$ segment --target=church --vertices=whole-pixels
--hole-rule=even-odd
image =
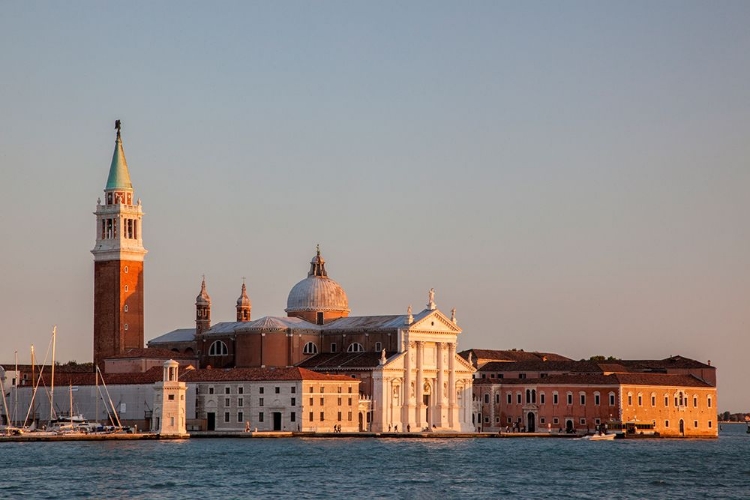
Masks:
[[[460,331],[454,309],[448,317],[437,308],[434,289],[429,290],[426,308],[415,313],[409,305],[406,314],[374,316],[350,316],[348,297],[342,286],[329,277],[319,246],[311,261],[307,276],[290,289],[284,316],[265,316],[253,321],[251,303],[244,282],[236,306],[236,321],[211,324],[211,301],[204,278],[196,300],[195,328],[178,329],[150,340],[144,350],[143,264],[146,253],[142,238],[142,203],[135,198],[126,160],[118,120],[116,144],[105,190],[105,201],[97,201],[94,285],[94,362],[103,370],[124,362],[132,366],[147,366],[162,363],[165,350],[172,353],[183,366],[190,358],[200,370],[259,368],[271,370],[297,367],[333,377],[345,376],[359,382],[360,399],[368,403],[365,429],[377,432],[394,430],[472,432],[472,382],[474,367],[456,353]]]

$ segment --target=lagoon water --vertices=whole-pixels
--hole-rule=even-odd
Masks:
[[[750,437],[742,424],[724,424],[718,440],[624,440],[592,442],[574,439],[377,439],[373,438],[201,439],[178,441],[0,443],[3,465],[0,498],[196,498],[201,500],[235,498],[485,498],[750,498]]]

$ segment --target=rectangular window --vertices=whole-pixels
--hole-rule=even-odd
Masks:
[[[670,397],[666,396],[664,398],[664,406],[667,407],[669,406],[669,398]]]
[[[580,425],[585,425],[586,423],[586,419],[581,417],[579,421]]]
[[[553,405],[557,405],[559,402],[558,397],[558,393],[553,393]]]
[[[504,374],[498,374],[497,378],[498,377],[500,379],[504,378]]]
[[[698,422],[696,419],[694,422],[694,428],[698,428]]]
[[[522,402],[522,397],[521,393],[517,393],[517,404],[521,404]]]
[[[259,398],[259,406],[264,406],[264,398]]]
[[[292,386],[291,389],[291,393],[294,394],[296,393],[296,386]]]
[[[540,395],[540,404],[545,404],[545,395],[546,394],[542,393]]]
[[[276,394],[280,394],[280,387],[276,386],[278,387],[275,387],[275,392]]]
[[[599,394],[595,394],[594,397],[595,406],[599,406],[600,404],[600,396]]]
[[[580,394],[580,405],[585,406],[586,402],[586,398],[585,394]]]
[[[243,407],[244,403],[244,398],[239,397],[238,400],[237,406],[239,407]]]
[[[614,394],[610,394],[609,397],[609,406],[615,406],[615,396]]]
[[[544,424],[546,423],[545,418],[546,417],[540,417],[540,424]]]
[[[296,406],[296,398],[291,398],[291,406]]]
[[[708,421],[708,427],[711,428],[712,428],[712,421]]]
[[[348,393],[352,394],[351,393],[353,392],[352,387],[353,386],[349,386],[348,389]]]
[[[352,399],[350,396],[348,399],[348,405],[351,406],[352,406]]]
[[[507,403],[508,405],[512,404],[512,397],[511,393],[508,393],[507,396]]]
[[[296,422],[296,412],[291,412],[290,417],[290,421],[292,422]]]
[[[310,397],[312,398],[309,398],[309,404],[310,406],[314,406],[314,398]]]
[[[572,394],[567,394],[567,405],[572,406],[573,403]]]
[[[309,412],[309,420],[311,423],[314,419],[314,414],[311,410],[311,412]]]
[[[656,406],[656,397],[657,396],[653,395],[651,397],[651,406],[654,407]]]
[[[710,409],[712,406],[712,399],[709,397],[707,401],[708,404],[707,405]]]
[[[341,406],[342,402],[342,398],[340,396],[338,399],[338,406]]]
[[[382,350],[382,346],[381,342],[376,342],[375,345],[375,350],[376,352],[380,352]]]
[[[640,393],[638,396],[638,405],[639,407],[643,406],[642,401],[642,396]]]
[[[263,412],[259,412],[258,422],[264,422],[264,414]]]
[[[489,423],[489,418],[490,417],[486,416],[484,418],[484,423]]]
[[[517,378],[522,379],[526,379],[526,374],[524,373],[519,373],[519,377]]]
[[[243,412],[238,412],[237,416],[238,422],[238,423],[242,423],[244,421],[244,417]]]
[[[230,398],[225,398],[225,407],[229,407],[231,403],[230,400]]]
[[[601,419],[597,418],[595,420],[595,425],[600,425],[601,423]]]
[[[225,412],[224,415],[224,421],[225,423],[229,423],[230,421],[230,414],[229,412]]]
[[[628,406],[632,406],[632,395],[630,394],[628,394]]]
[[[507,423],[510,423],[508,424],[512,423],[512,419],[511,417],[507,417]]]
[[[209,392],[207,393],[211,394],[214,394],[214,387],[209,387]]]
[[[342,413],[340,410],[337,414],[337,421],[342,421]]]
[[[167,399],[171,401],[175,399],[175,395],[173,394],[169,394]]]
[[[324,420],[324,412],[320,412],[320,421],[323,422]]]
[[[331,343],[330,345],[330,349],[331,353],[336,353],[336,343]]]
[[[314,392],[314,390],[313,386],[310,386],[309,388],[309,392],[312,393]]]
[[[665,422],[665,427],[668,428],[669,426],[669,422],[667,419]]]
[[[324,398],[321,397],[320,400],[320,405],[323,406],[324,404]]]
[[[262,394],[264,394],[264,387],[260,387],[259,389],[259,393]]]
[[[553,417],[553,424],[557,425],[558,423],[559,425],[559,418],[555,417],[554,419]]]
[[[230,394],[230,387],[225,387],[225,394]]]
[[[244,395],[244,388],[243,386],[239,386],[238,389],[238,394],[242,395],[243,393]]]

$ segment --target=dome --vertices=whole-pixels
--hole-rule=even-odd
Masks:
[[[347,295],[341,286],[335,281],[328,277],[325,268],[325,261],[320,254],[320,250],[318,245],[317,253],[310,262],[311,266],[307,278],[297,283],[291,290],[289,294],[285,311],[289,313],[312,312],[340,312],[345,313],[349,312]]]

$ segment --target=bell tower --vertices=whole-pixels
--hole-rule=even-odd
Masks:
[[[143,266],[144,257],[147,252],[142,244],[142,221],[143,213],[140,199],[135,200],[121,138],[121,121],[116,119],[115,126],[117,132],[115,146],[104,195],[104,203],[98,198],[95,214],[96,218],[96,243],[92,253],[94,257],[94,363],[104,372],[104,358],[122,353],[131,348],[144,348],[144,299]]]

